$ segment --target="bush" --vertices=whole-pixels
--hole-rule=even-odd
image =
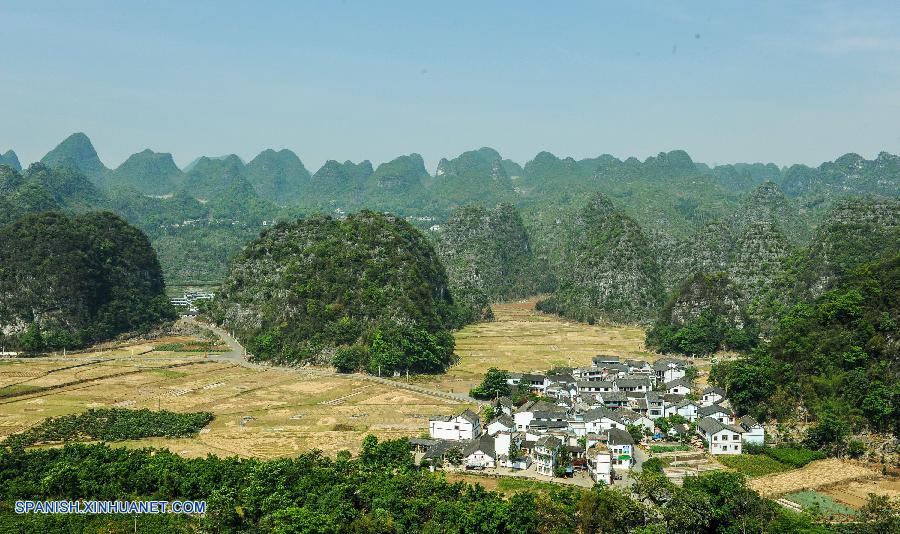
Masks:
[[[3,444],[13,447],[25,447],[37,444],[86,440],[120,441],[153,437],[193,437],[205,426],[214,419],[213,414],[205,412],[185,413],[177,413],[166,411],[152,411],[148,409],[135,410],[117,409],[92,409],[80,414],[49,418],[22,433],[9,436]]]
[[[781,462],[765,454],[743,454],[731,456],[721,456],[717,459],[722,464],[750,477],[760,476],[790,470],[791,466]]]
[[[781,446],[777,447],[765,447],[765,454],[783,463],[791,466],[797,468],[803,467],[813,461],[826,458],[826,454],[820,451],[815,451],[800,447],[794,447]]]

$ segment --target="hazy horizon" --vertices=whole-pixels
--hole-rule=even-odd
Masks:
[[[894,29],[900,25],[900,5],[884,2],[860,7],[851,3],[781,4],[697,3],[686,7],[648,2],[612,7],[583,3],[556,6],[534,3],[424,5],[403,2],[381,5],[352,2],[298,6],[288,2],[257,6],[229,3],[128,5],[87,1],[74,6],[39,2],[17,5],[0,1],[4,25],[0,43],[7,52],[0,59],[0,100],[5,124],[0,129],[0,153],[12,148],[24,165],[38,160],[72,132],[86,132],[106,165],[113,168],[143,148],[171,153],[182,169],[197,157],[234,153],[248,161],[265,148],[291,148],[312,172],[328,159],[382,162],[413,152],[421,153],[432,173],[439,159],[487,145],[522,165],[542,150],[579,159],[607,153],[624,160],[682,148],[697,161],[712,165],[734,162],[818,165],[852,151],[870,159],[882,151],[900,153],[900,41]]]

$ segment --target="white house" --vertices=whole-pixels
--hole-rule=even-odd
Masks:
[[[611,410],[603,407],[599,407],[588,411],[584,413],[583,418],[586,433],[590,433],[599,434],[610,429],[615,428],[624,430],[626,427],[626,422]]]
[[[693,393],[695,388],[691,382],[685,378],[681,378],[670,382],[667,382],[664,387],[667,394],[687,395]]]
[[[468,440],[473,440],[481,436],[481,426],[479,416],[468,409],[456,416],[438,416],[430,418],[429,423],[429,434],[432,439],[439,439],[455,441]]]
[[[652,433],[655,427],[653,420],[646,416],[628,409],[620,409],[615,413],[627,424],[639,426]]]
[[[515,469],[527,469],[531,463],[531,458],[520,452],[516,458],[510,458],[511,445],[515,443],[521,451],[521,447],[524,436],[518,433],[500,432],[494,436],[494,449],[497,456],[497,462],[499,466]]]
[[[664,410],[665,402],[663,398],[658,392],[652,391],[646,393],[646,399],[648,410],[647,415],[649,418],[654,420],[665,416]]]
[[[544,475],[552,476],[557,463],[558,454],[562,443],[560,439],[554,436],[548,435],[544,435],[538,439],[534,447],[533,455],[537,473]]]
[[[615,379],[615,385],[616,391],[631,392],[646,392],[651,390],[651,384],[649,378],[636,377]]]
[[[619,468],[626,469],[630,469],[635,462],[634,457],[634,447],[635,443],[633,438],[627,431],[613,428],[607,431],[608,435],[607,446],[612,456],[611,461],[614,469]]]
[[[723,424],[712,417],[707,417],[700,420],[697,425],[697,431],[709,445],[709,454],[718,455],[726,454],[733,455],[742,453],[742,442],[741,435],[745,431],[741,428],[736,426]]]
[[[687,364],[685,362],[678,360],[666,359],[656,360],[653,367],[654,372],[658,381],[666,383],[685,377]]]
[[[478,468],[494,468],[497,464],[497,454],[495,451],[495,446],[494,439],[488,436],[482,436],[477,440],[472,442],[463,449],[464,462],[467,467]]]
[[[496,418],[487,425],[487,434],[492,436],[500,432],[510,432],[516,430],[515,422],[513,418],[505,414]]]
[[[765,440],[765,431],[763,426],[752,417],[746,414],[739,419],[739,425],[744,431],[742,438],[744,442],[759,445],[763,445]]]
[[[597,442],[586,451],[587,461],[587,468],[592,479],[596,483],[602,482],[608,485],[612,485],[613,473],[611,459],[611,454],[608,447],[605,444]]]
[[[704,406],[720,403],[725,397],[725,393],[722,389],[715,387],[707,387],[702,391],[701,404]]]
[[[688,421],[693,422],[697,420],[698,416],[698,412],[700,407],[698,403],[688,400],[683,400],[675,405],[667,406],[664,411],[666,417],[676,414],[686,418]]]
[[[723,424],[734,424],[734,422],[731,410],[716,404],[706,406],[702,406],[698,409],[697,414],[698,418],[711,417]]]

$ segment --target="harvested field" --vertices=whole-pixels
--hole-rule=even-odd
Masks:
[[[866,502],[869,494],[874,494],[887,497],[892,500],[900,501],[900,479],[896,478],[882,478],[874,480],[867,480],[853,481],[832,486],[821,491],[828,495],[833,499],[856,509],[861,508]]]
[[[748,485],[765,497],[775,497],[810,489],[816,489],[860,479],[880,477],[879,473],[858,463],[835,459],[815,461],[800,469],[754,478],[748,481]]]
[[[479,383],[488,367],[496,367],[517,372],[543,372],[555,366],[589,366],[594,355],[605,354],[639,358],[653,361],[659,356],[644,349],[645,330],[641,327],[622,325],[589,325],[538,312],[534,308],[537,298],[511,303],[492,304],[495,321],[470,325],[455,333],[456,351],[461,360],[444,375],[435,377],[419,377],[417,383],[452,392],[466,392]]]
[[[356,453],[365,435],[371,433],[383,439],[420,435],[427,430],[428,416],[453,414],[474,406],[352,376],[319,369],[280,369],[218,361],[196,353],[150,353],[134,356],[128,348],[98,356],[51,357],[5,361],[0,366],[1,387],[10,397],[0,398],[0,438],[23,430],[48,417],[82,412],[92,407],[112,407],[164,409],[178,412],[209,411],[217,418],[194,439],[155,438],[121,443],[127,447],[164,447],[186,456],[235,455],[266,458],[290,456],[315,448],[332,455],[345,448]]]

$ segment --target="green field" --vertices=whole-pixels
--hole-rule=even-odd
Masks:
[[[798,504],[806,511],[825,516],[836,515],[852,516],[856,514],[856,510],[835,501],[826,495],[815,491],[802,491],[794,493],[785,496],[785,499]]]
[[[760,454],[741,454],[743,455],[726,456],[724,455],[717,458],[720,463],[736,471],[749,477],[754,477],[787,471],[793,468],[766,455]]]

